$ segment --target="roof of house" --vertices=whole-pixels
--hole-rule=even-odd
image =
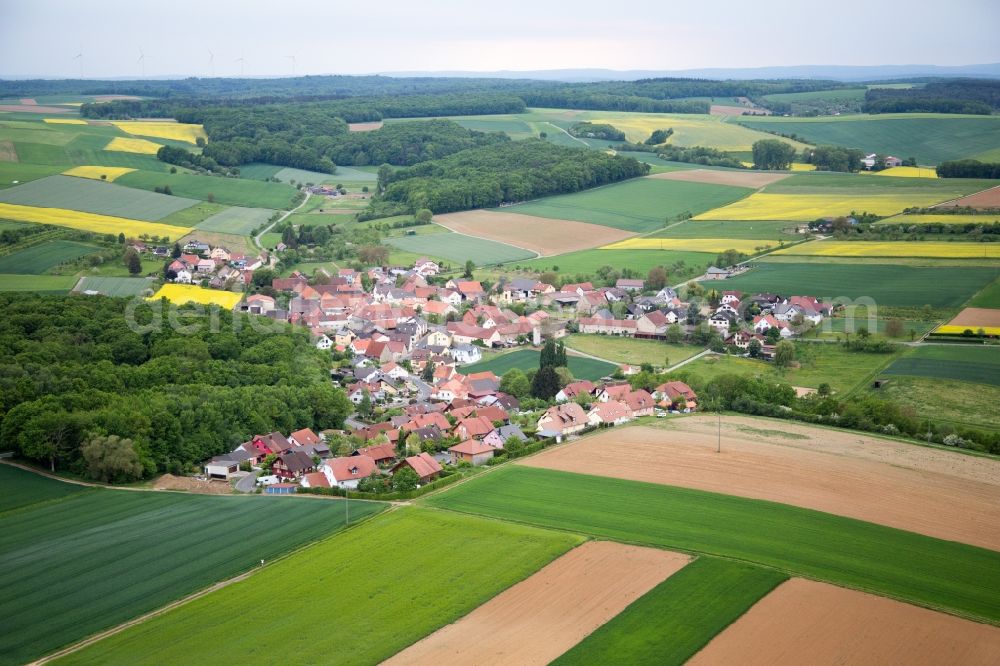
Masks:
[[[320,438],[310,428],[305,428],[291,433],[290,438],[294,439],[301,446],[316,444],[320,443]]]
[[[604,422],[611,422],[623,418],[631,417],[632,411],[626,404],[612,399],[605,403],[595,403],[588,414],[595,414]]]
[[[371,458],[377,462],[388,460],[395,459],[396,455],[395,449],[392,444],[381,444],[360,448],[352,453],[352,457],[366,456]]]
[[[397,466],[396,469],[405,464],[412,468],[418,475],[422,479],[441,472],[443,468],[435,459],[426,452],[423,452],[418,455],[408,457]]]
[[[288,449],[292,446],[284,436],[278,432],[273,432],[266,435],[259,435],[254,438],[255,441],[259,440],[273,453],[279,453]]]
[[[544,413],[559,424],[564,425],[575,425],[587,421],[586,414],[581,406],[574,402],[568,402],[550,408]]]
[[[491,421],[487,418],[480,416],[461,419],[456,426],[456,430],[462,428],[466,436],[471,437],[483,436],[491,432],[494,428]]]
[[[330,459],[325,462],[326,467],[330,469],[332,475],[336,481],[340,482],[361,479],[370,476],[376,469],[376,463],[372,457],[365,455],[357,455],[359,456],[341,457]]]
[[[494,448],[477,440],[469,439],[447,449],[452,452],[472,456],[494,451]]]
[[[300,473],[315,466],[310,456],[303,452],[294,450],[290,450],[281,454],[278,458],[283,464],[285,468],[294,473]]]
[[[330,487],[330,484],[326,476],[323,472],[312,472],[304,475],[304,479],[309,487]]]
[[[669,381],[657,387],[656,391],[665,395],[673,399],[683,397],[688,400],[693,400],[697,398],[696,394],[685,382],[679,381]]]

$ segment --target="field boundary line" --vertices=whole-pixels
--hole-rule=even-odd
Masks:
[[[256,566],[236,576],[215,583],[210,586],[121,624],[98,633],[29,663],[28,666],[37,666],[76,652],[102,640],[149,620],[211,593],[247,579],[264,568],[280,562],[306,549],[347,532],[368,521],[396,509],[390,505],[385,510],[363,517],[353,524],[345,526],[329,535],[306,544],[280,555],[260,566]]]
[[[560,127],[549,121],[542,121],[543,123],[551,126],[564,133],[568,136],[573,140],[578,142],[584,145],[588,150],[593,149],[591,145],[576,137],[571,134],[565,129]]]

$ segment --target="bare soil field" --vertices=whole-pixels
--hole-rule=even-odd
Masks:
[[[589,223],[483,210],[473,210],[434,216],[435,222],[455,232],[505,243],[535,252],[542,256],[548,256],[598,247],[632,237],[635,233]]]
[[[350,132],[365,132],[380,129],[383,125],[382,121],[350,123],[348,125]]]
[[[993,208],[1000,207],[1000,185],[992,188],[979,192],[957,199],[938,204],[935,208],[963,207],[982,208]]]
[[[710,115],[723,116],[742,116],[744,112],[752,110],[759,114],[771,115],[771,112],[758,107],[753,108],[744,106],[732,105],[718,105],[712,104],[710,107]]]
[[[1000,664],[1000,628],[978,623],[885,598],[803,579],[792,579],[782,584],[716,637],[687,663],[696,666],[737,663],[746,665],[799,664]]]
[[[155,490],[165,490],[184,491],[202,494],[232,494],[232,488],[228,482],[222,481],[204,481],[189,477],[185,477],[175,476],[171,474],[164,474],[154,482],[153,486]]]
[[[506,590],[456,622],[442,628],[383,663],[398,665],[493,664],[546,665],[626,608],[631,603],[691,561],[688,556],[667,551],[602,541],[586,543],[557,559],[524,581]]]
[[[4,140],[6,141],[0,141],[0,162],[19,162],[15,147],[12,142]]]
[[[20,98],[19,102],[23,105],[37,105],[37,101],[35,99],[31,98]]]
[[[673,420],[660,427],[618,428],[543,452],[518,463],[531,466],[685,487],[795,505],[1000,551],[1000,461],[852,433],[748,417],[723,418],[721,453],[717,453],[717,418],[700,416]]]
[[[789,177],[790,173],[769,173],[753,171],[728,171],[700,169],[691,169],[655,174],[646,177],[656,179],[685,181],[712,184],[753,188],[757,189]]]
[[[989,327],[1000,327],[1000,309],[968,307],[962,310],[957,316],[947,323],[948,326]]]
[[[74,110],[62,107],[43,106],[34,104],[4,104],[0,106],[0,111],[33,113],[60,114],[70,113]]]

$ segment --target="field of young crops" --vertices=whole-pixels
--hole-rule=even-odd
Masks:
[[[459,511],[551,527],[629,542],[717,555],[872,592],[993,622],[1000,622],[1000,598],[993,592],[1000,584],[1000,553],[851,519],[792,506],[681,488],[512,465],[484,474],[427,499],[428,504]]]
[[[566,347],[618,363],[626,363],[634,365],[649,363],[655,366],[665,366],[665,359],[669,358],[669,365],[678,363],[702,351],[701,347],[693,345],[671,344],[660,341],[614,336],[582,334],[573,334],[564,339]]]
[[[154,222],[158,221],[170,214],[196,204],[197,200],[142,191],[89,179],[58,175],[37,180],[0,191],[0,202],[15,205],[66,209],[109,216]]]
[[[207,218],[197,224],[196,228],[200,230],[241,235],[247,235],[254,229],[267,222],[274,213],[272,209],[260,208],[250,208],[234,206]]]
[[[934,114],[908,113],[809,118],[758,117],[741,117],[737,122],[749,128],[788,134],[793,132],[812,144],[838,145],[853,148],[862,147],[865,151],[915,158],[919,164],[932,165],[948,160],[967,158],[987,159],[1000,146],[1000,116],[966,116],[955,114]]]
[[[438,233],[428,235],[398,236],[386,239],[387,243],[406,252],[443,258],[459,265],[470,259],[478,266],[493,265],[532,258],[536,256],[533,252],[507,244],[456,233]]]
[[[895,361],[885,370],[885,374],[918,376],[958,380],[1000,386],[1000,348],[991,347],[954,346],[934,345],[936,346],[923,346],[912,349]]]
[[[717,208],[742,198],[752,191],[747,188],[647,178],[639,178],[571,194],[550,197],[497,210],[507,213],[516,213],[550,218],[583,221],[638,232],[652,231],[664,226],[665,222],[685,213],[695,214]],[[718,219],[741,219],[730,217]]]
[[[0,292],[21,291],[44,293],[67,293],[76,283],[78,278],[71,276],[49,275],[0,274]]]
[[[194,303],[205,305],[217,305],[227,309],[231,309],[242,300],[244,294],[228,291],[208,289],[193,285],[168,283],[161,286],[157,292],[147,300],[157,300],[164,298],[175,304]]]
[[[189,232],[187,228],[158,223],[56,208],[29,206],[0,203],[0,217],[12,220],[60,226],[103,234],[112,234],[116,236],[121,232],[129,237],[136,238],[143,234],[176,240]]]
[[[670,269],[668,273],[670,281],[701,275],[707,267],[715,263],[716,253],[711,253],[669,250],[615,250],[593,249],[540,258],[519,264],[540,271],[552,270],[564,276],[585,275],[593,275],[596,270],[604,266],[610,266],[617,270],[629,268],[644,276],[652,267],[661,266],[670,267],[678,262],[684,262],[685,268],[678,271]]]
[[[74,260],[97,250],[96,246],[80,242],[64,240],[51,240],[13,253],[5,256],[0,257],[0,273],[27,274],[41,274],[64,262]]]
[[[119,177],[136,169],[125,167],[115,167],[86,165],[74,167],[62,173],[64,175],[99,180],[105,180],[108,182],[112,182]]]
[[[821,240],[796,245],[777,250],[774,255],[849,257],[908,257],[953,258],[966,259],[981,258],[1000,259],[1000,243],[976,242],[899,241],[845,241]]]
[[[202,126],[197,124],[189,124],[173,122],[139,121],[112,121],[112,124],[128,134],[158,138],[195,144],[198,138],[208,140]]]
[[[130,297],[142,295],[148,289],[152,288],[152,281],[147,278],[125,277],[105,277],[85,276],[75,291],[82,293],[92,291],[111,297]]]
[[[788,577],[783,573],[742,563],[702,556],[665,580],[551,664],[558,666],[622,663],[639,664],[683,664],[714,637]]]
[[[165,174],[142,170],[127,174],[118,180],[119,184],[142,190],[152,190],[157,187],[169,186],[175,198],[186,197],[193,199],[207,200],[211,199],[222,204],[254,208],[282,209],[289,206],[296,191],[287,184],[242,179],[183,174]]]
[[[0,513],[36,503],[64,497],[85,490],[84,486],[77,485],[56,481],[34,473],[4,464],[0,464],[0,487],[4,487],[4,492],[0,496]]]
[[[815,263],[762,263],[745,274],[720,282],[703,282],[702,286],[754,293],[769,292],[785,295],[812,295],[823,298],[846,297],[851,299],[870,298],[880,305],[907,306],[957,307],[996,278],[1000,269],[987,267],[930,267],[869,263]]]
[[[528,349],[519,350],[489,357],[477,363],[462,366],[460,371],[464,374],[491,371],[499,377],[510,370],[515,368],[523,371],[537,370],[539,366],[539,352]],[[570,355],[567,360],[569,369],[575,378],[595,381],[614,372],[617,367],[613,364],[583,357]]]
[[[194,654],[210,655],[216,663],[248,663],[278,659],[284,664],[311,664],[321,661],[376,664],[470,611],[583,541],[576,535],[414,507],[402,507],[363,526],[310,547],[240,582],[92,645],[63,661],[75,664],[128,663],[138,665],[188,662]],[[296,589],[293,601],[275,591]],[[333,504],[342,512],[342,502],[304,502],[308,504]],[[272,530],[262,521],[258,529],[264,535]],[[393,576],[401,576],[406,582],[393,582]]]
[[[6,592],[0,600],[0,613],[4,619],[4,648],[0,655],[0,664],[21,664],[239,573],[259,566],[260,559],[270,560],[297,547],[323,537],[343,526],[345,517],[342,503],[288,498],[215,496],[91,489],[0,516],[0,585]],[[351,505],[352,521],[379,511],[382,504],[356,502]]]
[[[776,246],[775,241],[763,240],[737,239],[705,237],[701,238],[672,238],[662,237],[658,238],[645,237],[628,239],[604,246],[599,249],[606,250],[672,250],[713,253],[720,253],[732,248],[746,254],[753,254]]]

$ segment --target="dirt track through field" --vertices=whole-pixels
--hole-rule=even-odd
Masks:
[[[1000,664],[1000,628],[978,623],[881,597],[803,579],[791,579],[777,588],[716,637],[687,663],[693,666],[732,664],[770,666],[775,664]]]
[[[475,210],[434,216],[434,221],[455,232],[505,243],[547,256],[597,247],[633,237],[634,233],[590,223],[484,210]]]
[[[790,173],[770,173],[754,171],[728,171],[701,169],[689,169],[649,175],[648,178],[663,180],[673,180],[753,188],[757,189],[789,177]]]
[[[715,417],[699,416],[672,420],[662,428],[640,427],[617,428],[532,456],[518,464],[692,488],[752,498],[768,500],[855,518],[949,540],[1000,550],[1000,461],[852,433],[747,417],[728,417],[723,420],[721,453],[716,453],[717,429]]]
[[[957,199],[939,204],[934,208],[966,207],[979,208],[993,208],[1000,207],[1000,186],[996,186],[989,189],[979,192]]]
[[[442,628],[383,663],[396,665],[497,664],[547,664],[622,611],[631,603],[687,564],[691,558],[679,553],[602,541],[586,543],[557,559],[527,579],[503,592],[456,622]]]

